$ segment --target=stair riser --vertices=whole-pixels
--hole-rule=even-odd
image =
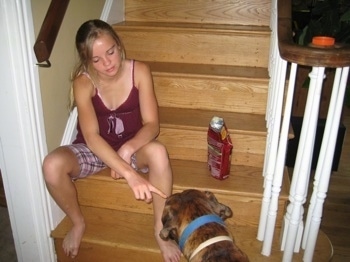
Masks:
[[[159,250],[155,251],[127,248],[129,247],[122,247],[107,245],[100,245],[96,243],[82,242],[79,250],[79,254],[74,260],[64,254],[62,246],[64,240],[60,239],[55,239],[55,247],[57,254],[57,262],[109,262],[114,262],[121,261],[119,262],[130,261],[157,262],[163,262],[162,257]],[[180,260],[183,262],[186,260]],[[150,233],[150,238],[152,235]]]
[[[218,110],[222,111],[244,113],[265,114],[266,108],[267,94],[268,84],[266,80],[257,80],[230,78],[219,78],[200,76],[191,76],[175,75],[171,76],[163,75],[157,75],[155,72],[153,77],[155,90],[158,100],[159,106],[170,107],[197,109]]]
[[[165,144],[171,159],[191,160],[205,162],[207,161],[207,130],[189,130],[161,127],[161,131],[158,140]],[[234,147],[232,153],[232,159],[231,161],[232,165],[242,165],[260,167],[263,165],[265,149],[265,137],[247,133],[242,133],[230,132],[231,139]]]
[[[248,25],[269,26],[270,18],[270,0],[231,1],[214,0],[200,1],[195,1],[181,0],[177,1],[171,0],[154,1],[132,0],[125,0],[125,19],[128,21],[143,21],[166,22],[206,23],[219,24],[235,24]]]
[[[239,33],[234,34],[233,32],[211,34],[205,31],[195,30],[173,30],[170,28],[161,28],[157,30],[153,28],[140,28],[142,29],[115,26],[115,30],[122,39],[126,48],[127,57],[145,61],[171,62],[184,63],[191,63],[221,65],[246,66],[253,67],[267,67],[268,63],[268,55],[270,35],[266,33],[253,34],[253,32]]]
[[[234,196],[222,195],[216,192],[215,196],[217,197],[218,201],[230,207],[233,212],[233,217],[224,221],[229,225],[236,226],[249,226],[258,227],[261,208],[261,199],[252,197],[244,196]],[[282,219],[284,214],[285,208],[285,200],[279,200],[278,205],[277,217],[276,222],[276,226],[280,227],[282,223]]]
[[[143,201],[137,201],[134,196],[132,191],[125,181],[117,181],[110,179],[103,181],[97,180],[83,179],[76,182],[76,185],[78,193],[79,204],[85,206],[95,207],[119,210],[130,212],[134,212],[146,214],[153,214],[153,208],[152,204],[147,204]]]
[[[111,209],[144,214],[153,214],[153,208],[152,204],[146,204],[145,202],[136,200],[129,186],[123,181],[118,181],[110,180],[102,181],[85,179],[76,182],[77,189],[79,193],[79,201],[80,205],[94,207]],[[222,203],[230,207],[234,214],[233,218],[228,219],[227,224],[234,225],[258,226],[260,212],[261,200],[259,197],[254,197],[235,195],[224,195],[226,194],[215,193],[216,198]],[[280,199],[279,204],[278,220],[277,225],[280,226],[279,220],[281,221],[285,201]],[[172,193],[181,192],[184,190],[175,188]]]

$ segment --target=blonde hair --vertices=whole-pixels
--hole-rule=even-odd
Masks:
[[[95,83],[96,81],[96,73],[92,65],[92,49],[94,41],[100,36],[104,34],[111,36],[115,41],[121,54],[121,59],[124,60],[125,58],[125,49],[123,44],[120,38],[114,30],[111,25],[103,21],[98,19],[90,20],[83,23],[77,31],[75,40],[76,50],[78,54],[78,61],[71,75],[71,82],[73,83],[74,79],[82,73],[87,72]],[[70,101],[69,105],[70,109],[73,109],[75,105],[73,91],[71,86],[70,95]]]

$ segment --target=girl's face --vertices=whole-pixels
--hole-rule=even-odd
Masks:
[[[106,34],[102,34],[94,41],[92,49],[92,57],[91,62],[94,68],[100,76],[104,76],[111,77],[115,76],[119,70],[121,66],[121,55],[118,47],[115,41],[110,35]]]

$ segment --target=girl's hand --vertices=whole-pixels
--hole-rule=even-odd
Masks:
[[[128,183],[133,192],[136,199],[145,201],[147,203],[151,203],[153,198],[152,193],[158,194],[161,197],[166,199],[167,197],[164,193],[157,188],[155,187],[148,181],[139,175],[138,174],[127,180]]]
[[[124,160],[129,166],[131,162],[131,157],[133,153],[132,148],[126,145],[128,144],[126,142],[122,147],[121,146],[117,152],[120,158]],[[119,179],[124,178],[124,176],[118,173],[112,169],[111,170],[111,177],[114,179]]]
[[[132,156],[134,152],[132,148],[126,143],[122,146],[121,146],[117,152],[120,157],[126,162],[129,164],[130,164],[131,160],[131,156]]]
[[[119,174],[115,171],[112,169],[111,170],[110,174],[113,179],[116,179],[114,180],[125,178],[123,176]]]

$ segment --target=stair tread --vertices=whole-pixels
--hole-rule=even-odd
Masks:
[[[112,25],[118,33],[118,30],[144,29],[146,28],[156,30],[179,30],[183,31],[185,30],[192,31],[194,30],[199,31],[203,31],[206,33],[219,32],[226,33],[230,33],[234,32],[244,34],[253,34],[251,33],[260,34],[264,34],[268,35],[272,32],[268,26],[247,25],[227,24],[196,23],[170,22],[156,22],[134,21],[123,21]]]
[[[228,178],[224,180],[219,180],[212,177],[207,167],[207,163],[202,162],[178,160],[171,160],[174,177],[174,189],[179,189],[183,190],[189,188],[193,188],[201,190],[206,189],[215,193],[221,193],[229,195],[237,195],[251,197],[257,197],[261,198],[264,189],[260,186],[263,184],[262,168],[247,166],[241,166],[231,165],[230,174]],[[280,197],[283,198],[288,198],[288,191],[286,185],[288,182],[283,185],[281,190]]]
[[[147,251],[153,258],[150,260],[145,256],[143,261],[162,261],[161,260],[160,252],[153,236],[153,215],[130,213],[107,209],[87,207],[81,207],[87,224],[86,231],[83,237],[80,252],[74,260],[75,262],[85,261],[87,255],[91,261],[101,261],[92,259],[93,255],[85,245],[90,244],[103,246],[112,248],[112,252],[116,252],[116,256],[121,249],[128,249],[130,252]],[[256,240],[257,228],[252,226],[234,226],[226,224],[233,235],[238,246],[247,253],[251,261],[281,261],[283,253],[279,250],[278,237],[280,229],[276,227],[273,248],[271,256],[267,257],[260,254],[262,245],[262,242]],[[322,231],[320,231],[314,257],[315,261],[328,261],[332,254],[332,249],[329,240]],[[71,223],[67,216],[51,234],[56,240],[64,237],[71,227]],[[301,252],[293,256],[293,261],[301,261],[302,256]],[[73,261],[65,256],[60,254],[62,261]],[[115,257],[110,258],[104,261],[115,261]],[[62,253],[62,248],[58,247],[57,253]],[[154,255],[159,255],[159,260],[154,260]],[[234,217],[226,220],[234,220]],[[181,261],[186,261],[183,257]]]
[[[183,22],[225,24],[263,25],[268,26],[270,21],[271,1],[266,0],[233,1],[224,1],[220,0],[202,1],[151,1],[129,0],[125,2],[125,20],[130,21],[151,21],[158,22],[162,21],[167,22]]]
[[[171,164],[173,172],[173,187],[174,191],[181,191],[190,188],[202,190],[208,190],[217,193],[228,195],[233,195],[246,197],[261,198],[263,193],[263,189],[261,185],[263,184],[262,168],[247,166],[237,166],[233,165],[231,166],[229,178],[222,180],[218,180],[212,177],[207,167],[207,163],[203,162],[184,160],[179,160],[171,159]],[[116,181],[111,178],[109,169],[105,169],[96,174],[85,179],[100,180],[106,180],[115,183],[126,183],[125,179]],[[287,199],[288,195],[289,181],[288,176],[286,173],[280,193],[280,199]]]
[[[237,132],[248,132],[252,134],[259,134],[262,136],[266,136],[266,123],[264,115],[229,112],[208,110],[188,109],[181,108],[159,107],[159,116],[161,127],[169,127],[196,130],[207,131],[210,121],[213,116],[218,116],[223,118],[230,133]]]
[[[125,247],[132,248],[141,248],[156,251],[157,248],[156,241],[152,238],[153,234],[153,215],[145,214],[140,215],[140,214],[124,212],[110,209],[91,207],[82,206],[81,209],[84,216],[87,227],[82,241],[91,242],[104,245]],[[52,231],[51,237],[58,238],[64,237],[71,226],[70,220],[66,217],[65,217],[56,229]]]
[[[268,67],[268,51],[270,40],[271,31],[269,27],[259,26],[251,26],[211,24],[183,23],[142,22],[120,22],[112,25],[113,29],[117,32],[125,44],[127,56],[146,61],[155,61],[185,63],[209,64],[242,66],[255,67]],[[254,56],[248,55],[254,52]]]
[[[150,67],[153,75],[168,74],[181,76],[196,75],[206,78],[210,78],[214,77],[219,79],[225,77],[232,79],[237,78],[249,80],[252,79],[256,79],[265,80],[268,84],[269,77],[267,68],[261,67],[236,66],[226,65],[218,65],[186,63],[162,62],[157,62],[147,61],[147,63]]]

